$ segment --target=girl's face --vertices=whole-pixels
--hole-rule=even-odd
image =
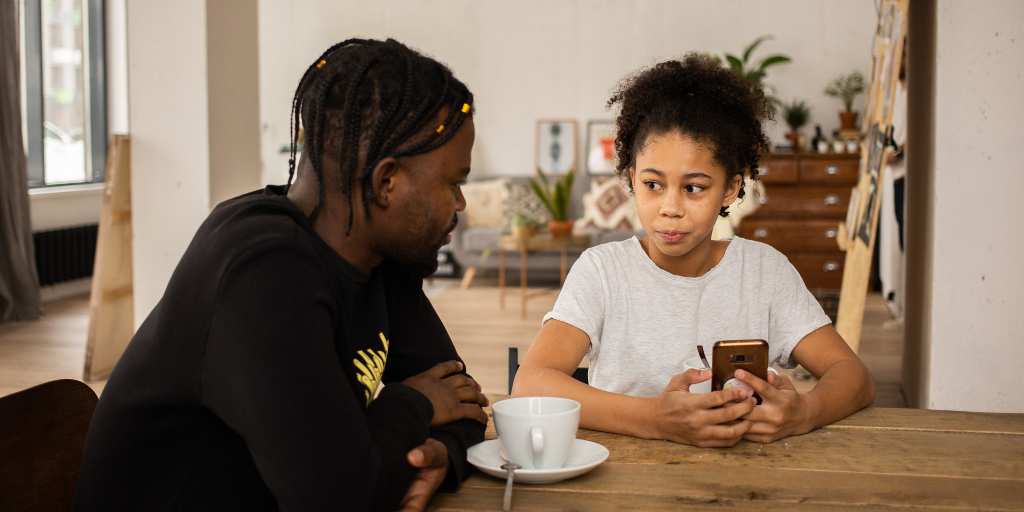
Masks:
[[[656,248],[663,256],[674,257],[684,256],[709,239],[721,208],[731,205],[737,199],[741,177],[735,176],[727,182],[727,171],[715,160],[711,149],[676,131],[648,136],[645,144],[636,156],[636,162],[631,177],[639,217],[648,237],[650,248]]]

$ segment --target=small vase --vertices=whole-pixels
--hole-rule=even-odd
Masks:
[[[525,225],[513,225],[511,231],[511,233],[514,238],[523,243],[527,242],[536,232],[535,226]]]
[[[854,130],[856,129],[858,114],[857,112],[849,112],[845,111],[839,113],[840,121],[842,130]]]
[[[787,133],[786,133],[785,137],[790,143],[794,153],[799,152],[800,150],[800,136],[799,132],[792,131]]]
[[[573,224],[572,220],[561,221],[551,220],[548,225],[549,231],[553,237],[558,238],[568,237],[572,232]]]

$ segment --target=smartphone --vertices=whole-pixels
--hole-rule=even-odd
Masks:
[[[755,339],[753,340],[738,340],[718,341],[713,345],[712,366],[712,391],[720,391],[730,379],[734,378],[735,370],[742,369],[766,381],[768,377],[768,359],[769,355],[768,344],[765,340]],[[761,404],[761,397],[755,393],[754,396],[757,404]]]

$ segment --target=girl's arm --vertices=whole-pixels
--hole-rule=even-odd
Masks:
[[[751,441],[770,442],[792,435],[799,435],[838,421],[871,404],[874,399],[874,386],[868,370],[831,325],[826,325],[810,333],[802,339],[793,351],[793,358],[819,379],[815,387],[807,394],[799,394],[787,377],[770,375],[768,383],[746,372],[738,372],[738,377],[756,390],[765,398],[764,403],[756,407],[746,418],[754,423],[745,437]]]
[[[582,330],[558,320],[549,320],[542,328],[519,369],[513,387],[513,396],[554,396],[570,398],[581,403],[580,427],[653,439],[664,439],[701,446],[732,446],[746,433],[751,423],[745,421],[723,425],[749,413],[753,407],[753,399],[741,389],[735,388],[726,391],[697,395],[688,393],[689,386],[710,379],[710,373],[693,370],[674,376],[663,393],[655,397],[636,397],[603,391],[578,381],[571,376],[586,354],[590,340]]]

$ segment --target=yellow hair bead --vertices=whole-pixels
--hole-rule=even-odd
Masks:
[[[322,59],[318,61],[316,65],[316,69],[322,69],[327,63],[328,62],[324,59]]]
[[[463,113],[467,113],[469,112],[471,108],[470,104],[466,103],[465,102],[462,106],[461,111]]]
[[[441,133],[444,131],[445,127],[445,125],[444,124],[440,124],[436,129],[436,133],[440,134]]]

